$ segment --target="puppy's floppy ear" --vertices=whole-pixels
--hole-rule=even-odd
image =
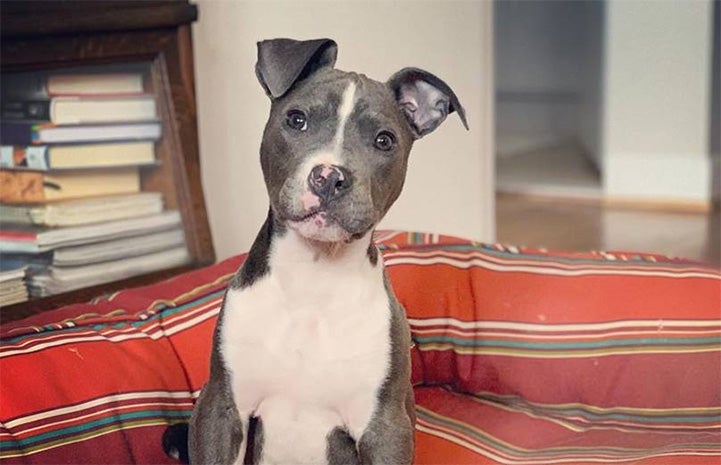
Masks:
[[[436,129],[451,112],[457,112],[465,128],[468,129],[465,112],[453,90],[442,80],[429,72],[416,68],[404,68],[392,76],[387,83],[394,93],[400,107],[405,114],[412,131],[416,138],[420,138]]]
[[[334,67],[337,55],[337,45],[332,39],[320,39],[301,41],[281,38],[279,39],[265,40],[257,43],[258,53],[258,59],[256,65],[256,74],[261,84],[270,98],[274,99],[282,96],[298,81],[303,79],[319,69],[325,67]]]

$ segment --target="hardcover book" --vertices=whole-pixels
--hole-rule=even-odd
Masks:
[[[143,192],[137,194],[104,196],[85,199],[61,201],[38,205],[10,205],[0,204],[0,222],[5,223],[59,227],[80,225],[125,219],[156,214],[160,213],[163,208],[162,194],[155,192]]]
[[[31,276],[28,281],[28,286],[32,297],[43,297],[95,285],[183,265],[191,260],[185,245],[157,252],[91,265],[65,268],[51,267],[45,272]]]
[[[54,143],[61,144],[79,143],[131,141],[136,140],[158,140],[161,135],[161,122],[129,123],[82,125],[55,125],[51,123],[42,124],[30,122],[11,122],[3,121],[0,125],[0,145],[17,145],[21,146],[50,144]]]
[[[26,273],[28,266],[21,260],[7,259],[3,257],[0,261],[0,307],[26,301],[28,300],[28,291],[25,282]]]
[[[83,266],[112,261],[154,253],[185,245],[184,235],[182,228],[178,228],[149,233],[141,236],[133,236],[82,245],[63,247],[47,252],[37,254],[25,253],[10,253],[0,252],[0,259],[3,269],[8,262],[13,268],[22,267],[27,268],[27,274],[35,274],[46,271],[49,267],[64,268]]]
[[[24,169],[42,171],[65,169],[96,168],[103,167],[152,165],[156,163],[154,141],[142,141],[138,142],[125,142],[98,144],[63,145],[17,146],[0,146],[0,168],[15,169]]]
[[[178,211],[166,211],[156,215],[107,222],[82,226],[59,228],[51,228],[11,225],[4,224],[0,225],[0,249],[5,253],[23,253],[36,254],[64,247],[95,243],[109,240],[135,236],[141,236],[157,232],[181,227],[181,218]]]
[[[113,261],[150,254],[186,245],[183,230],[179,228],[136,236],[77,246],[60,248],[52,252],[52,266],[60,268],[74,267]]]
[[[48,100],[35,101],[4,99],[0,106],[0,115],[4,120],[27,121],[44,121],[56,124],[83,124],[146,121],[155,120],[157,116],[155,99],[153,95],[140,95],[136,96],[103,97],[97,96],[73,96],[55,97]]]
[[[136,193],[140,191],[140,175],[138,167],[126,168],[103,169],[86,171],[72,171],[52,173],[0,170],[0,202],[9,204],[36,203],[57,200],[104,195]]]
[[[45,100],[52,96],[67,95],[77,96],[82,95],[90,96],[107,95],[131,95],[143,93],[143,75],[139,73],[95,73],[49,74],[40,72],[3,73],[2,94],[3,100]]]

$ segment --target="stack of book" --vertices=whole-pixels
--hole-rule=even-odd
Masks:
[[[161,124],[158,118],[155,96],[146,90],[143,72],[32,72],[3,74],[1,84],[0,125],[0,262],[11,265],[0,268],[0,306],[28,298],[17,290],[18,279],[25,279],[30,296],[41,297],[180,265],[189,261],[178,211],[165,211],[161,193],[141,191],[141,169],[152,169],[156,165],[155,144],[161,137]]]
[[[28,298],[28,291],[24,281],[25,276],[26,264],[12,260],[3,260],[0,264],[0,306],[5,306],[26,301]]]

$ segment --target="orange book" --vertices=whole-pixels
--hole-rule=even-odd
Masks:
[[[50,174],[41,172],[0,170],[0,202],[9,204],[26,203],[34,203],[102,195],[136,193],[140,191],[140,176],[138,167],[117,169],[105,169],[82,171],[67,171]]]

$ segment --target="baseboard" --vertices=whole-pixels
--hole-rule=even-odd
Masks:
[[[672,199],[657,199],[659,200],[644,198],[622,197],[607,196],[602,200],[603,205],[609,208],[620,209],[656,211],[684,213],[706,213],[711,212],[714,208],[714,204],[711,200],[703,201],[695,201],[683,199],[674,200]]]
[[[570,193],[563,190],[557,191],[550,189],[546,190],[542,189],[537,190],[529,189],[522,190],[516,189],[508,189],[498,186],[496,190],[497,195],[504,198],[510,198],[521,199],[529,201],[552,202],[569,205],[597,205],[611,209],[620,209],[644,211],[654,211],[670,213],[704,214],[720,209],[721,205],[717,202],[695,202],[662,200],[658,201],[654,200],[633,198],[607,197],[603,198],[596,195],[584,195],[577,192]]]

